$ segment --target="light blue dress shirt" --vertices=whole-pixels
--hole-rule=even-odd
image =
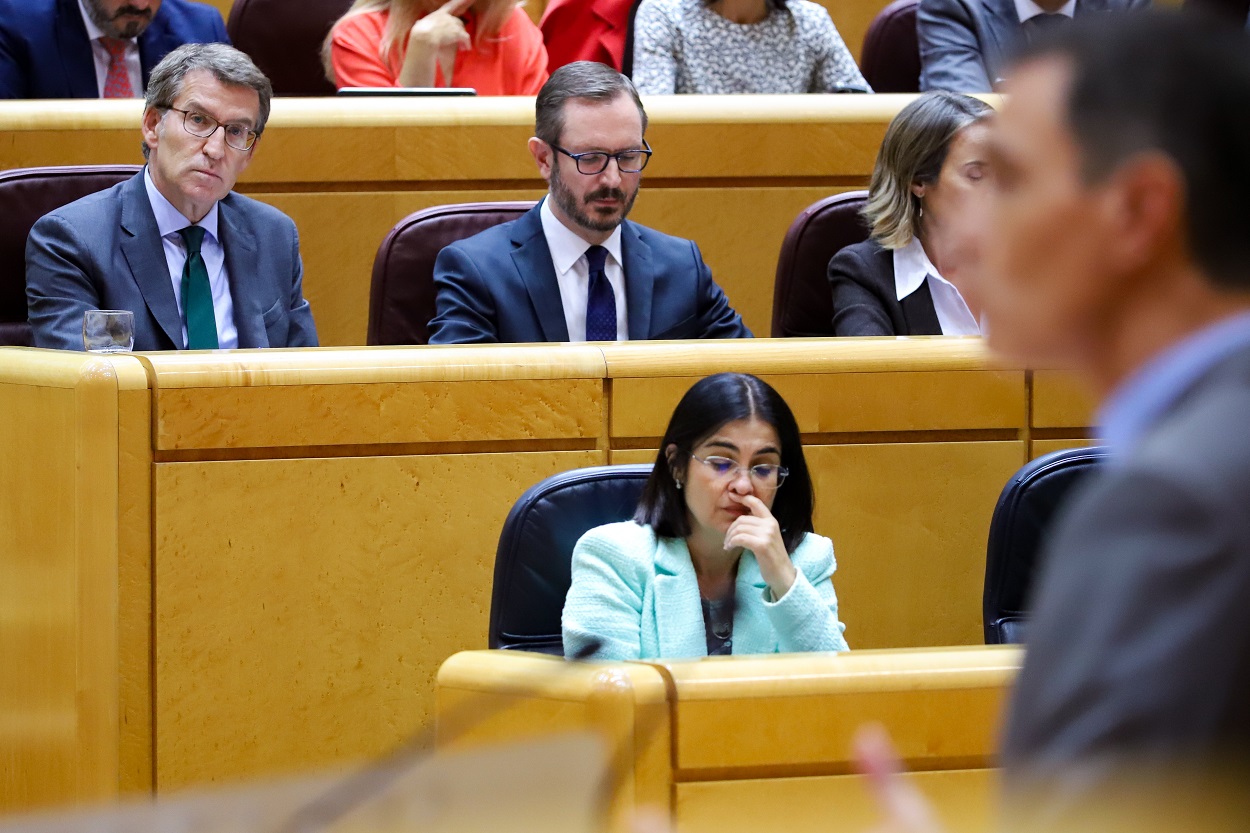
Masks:
[[[1141,367],[1106,400],[1098,415],[1102,441],[1118,459],[1130,453],[1156,422],[1210,370],[1240,349],[1250,347],[1250,313],[1243,313],[1219,322],[1181,341]]]

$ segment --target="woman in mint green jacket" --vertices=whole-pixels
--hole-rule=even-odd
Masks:
[[[565,655],[618,660],[784,652],[847,650],[831,578],[836,567],[831,541],[812,532],[813,491],[795,419],[783,399],[761,379],[745,374],[722,373],[702,379],[687,392],[674,411],[633,521],[602,526],[588,531],[574,548],[572,582],[562,614]]]

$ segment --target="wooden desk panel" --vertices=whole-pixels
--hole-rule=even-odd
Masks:
[[[567,663],[505,651],[475,651],[453,655],[440,670],[438,680],[439,748],[528,737],[536,720],[545,731],[592,728],[603,733],[618,751],[617,764],[641,796],[674,815],[681,830],[734,833],[776,828],[779,807],[787,830],[861,831],[876,823],[875,808],[853,770],[852,736],[865,722],[881,721],[899,745],[911,770],[910,778],[933,798],[953,830],[985,830],[991,813],[998,726],[1006,695],[1023,655],[1016,647],[979,647],[909,651],[854,651],[849,654],[802,654],[636,663]],[[643,668],[658,670],[665,682],[648,696]],[[653,741],[660,735],[669,746],[668,756],[656,756]],[[668,704],[667,718],[652,711],[657,694]],[[628,795],[617,801],[618,820],[632,808]],[[596,693],[611,707],[590,708]],[[630,737],[639,753],[631,757],[623,736]]]
[[[878,802],[862,777],[852,775],[680,783],[675,786],[674,819],[682,833],[721,833],[772,830],[783,817],[786,833],[857,833],[877,829],[883,820]],[[993,830],[993,809],[999,796],[996,771],[988,769],[911,772],[902,776],[925,795],[948,830],[972,833]]]
[[[460,649],[485,646],[496,535],[511,505],[529,485],[558,471],[605,462],[597,451],[157,464],[154,487],[157,606],[155,613],[157,789],[363,759],[396,745],[430,720],[434,675],[444,658]],[[247,512],[240,513],[239,497],[247,495]]]

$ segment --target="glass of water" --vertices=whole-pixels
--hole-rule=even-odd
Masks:
[[[84,316],[83,327],[83,337],[85,349],[90,352],[106,353],[129,352],[134,346],[134,320],[132,311],[120,310],[87,310]]]

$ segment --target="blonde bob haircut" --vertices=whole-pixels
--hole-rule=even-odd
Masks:
[[[871,238],[888,250],[900,249],[909,244],[917,232],[920,214],[920,200],[911,192],[912,185],[936,182],[953,138],[967,126],[982,119],[992,111],[989,105],[974,97],[947,92],[930,92],[920,96],[903,108],[888,127],[877,157],[869,188],[869,196],[862,213],[871,228]]]

